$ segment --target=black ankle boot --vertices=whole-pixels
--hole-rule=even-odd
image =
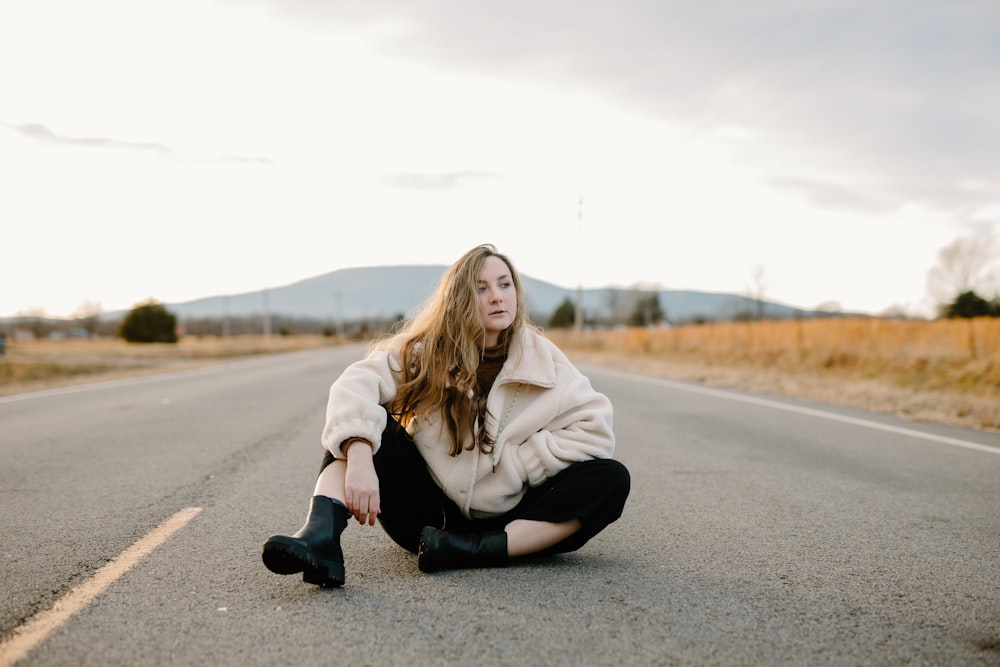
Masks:
[[[314,496],[311,501],[310,511],[305,524],[298,532],[291,536],[276,535],[269,538],[263,545],[262,558],[266,567],[273,572],[285,575],[303,572],[303,581],[325,587],[338,587],[343,585],[345,577],[344,560],[339,541],[342,532],[348,523],[349,513],[344,505],[324,496]]]
[[[418,554],[418,566],[421,571],[426,572],[449,569],[505,566],[508,562],[507,536],[504,530],[484,533],[451,533],[425,525],[421,532]]]

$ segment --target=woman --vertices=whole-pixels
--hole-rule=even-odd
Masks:
[[[446,271],[437,289],[421,311],[398,332],[375,345],[365,359],[350,365],[331,387],[322,439],[326,451],[305,525],[293,536],[274,535],[263,544],[262,558],[267,568],[279,574],[302,573],[305,582],[327,587],[342,586],[345,575],[340,536],[352,515],[363,526],[378,523],[397,544],[418,555],[418,568],[426,572],[453,568],[502,566],[512,557],[574,551],[620,516],[631,484],[628,471],[613,456],[612,406],[568,360],[560,350],[529,325],[521,280],[511,261],[489,244],[473,248]]]

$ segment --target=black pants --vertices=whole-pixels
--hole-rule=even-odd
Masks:
[[[503,515],[484,519],[470,519],[464,516],[457,505],[436,485],[416,447],[404,429],[390,416],[378,451],[373,459],[379,480],[381,513],[378,520],[386,532],[397,544],[413,553],[417,553],[420,531],[426,525],[457,532],[479,532],[499,530],[516,519],[534,520],[557,523],[578,519],[583,527],[568,538],[545,550],[543,555],[577,550],[621,515],[630,487],[630,474],[623,464],[611,459],[597,459],[574,463],[536,487],[530,488],[517,506]],[[330,452],[325,452],[321,470],[334,460]]]

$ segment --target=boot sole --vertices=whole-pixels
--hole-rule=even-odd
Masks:
[[[269,539],[264,545],[262,552],[262,559],[267,569],[277,574],[286,575],[302,572],[304,582],[327,588],[339,587],[344,584],[345,576],[344,563],[327,560],[317,560],[311,551],[292,539],[284,540],[280,535]]]

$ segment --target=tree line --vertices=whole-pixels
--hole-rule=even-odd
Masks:
[[[365,340],[389,331],[404,317],[401,313],[392,318],[359,320],[335,323],[331,320],[288,317],[278,315],[216,318],[211,317],[189,318],[182,321],[163,304],[150,300],[136,305],[119,321],[105,321],[98,318],[46,322],[40,319],[19,323],[35,337],[118,337],[133,343],[175,343],[183,336],[280,335],[320,335],[330,337],[339,336],[354,340]],[[673,324],[661,304],[658,292],[635,290],[615,295],[610,309],[603,316],[584,316],[581,320],[586,328],[609,328],[617,326],[652,327]],[[940,318],[1000,317],[1000,299],[988,300],[970,290],[957,295],[940,309]],[[550,329],[570,329],[576,325],[576,304],[568,297],[548,316],[534,314],[532,319]],[[760,319],[755,313],[737,312],[729,320]]]
[[[364,339],[389,331],[403,316],[342,322],[279,315],[213,318],[188,318],[182,322],[163,304],[150,300],[137,304],[119,321],[102,317],[99,305],[87,302],[71,320],[56,320],[37,314],[13,318],[0,328],[0,336],[26,330],[33,338],[116,336],[130,342],[175,343],[182,335],[217,336],[257,334],[276,335],[309,334]],[[1000,254],[995,240],[989,233],[957,238],[939,251],[938,262],[927,274],[927,293],[936,300],[938,318],[1000,317],[1000,289],[991,299],[983,295],[998,279],[994,266]],[[674,324],[660,302],[659,291],[636,289],[612,291],[603,313],[576,313],[577,306],[569,296],[551,313],[532,313],[533,320],[552,329],[572,328],[579,322],[590,329],[620,326],[647,327]],[[757,267],[751,299],[758,306],[752,311],[734,312],[729,320],[766,319],[762,267]]]

